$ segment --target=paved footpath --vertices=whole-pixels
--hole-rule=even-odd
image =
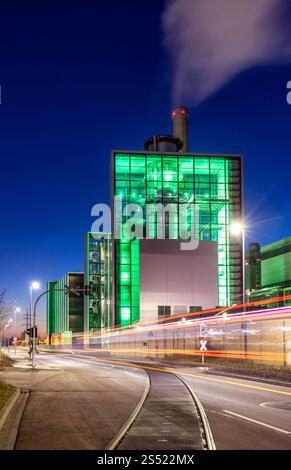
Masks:
[[[24,355],[20,353],[17,357],[17,362],[14,367],[5,371],[3,375],[5,380],[30,393],[22,393],[19,399],[18,408],[24,407],[19,416],[19,412],[12,413],[0,433],[0,449],[7,448],[7,442],[11,442],[11,431],[18,424],[20,429],[15,434],[16,440],[13,447],[18,450],[28,450],[47,449],[54,450],[105,449],[128,418],[138,403],[147,384],[147,374],[141,370],[121,368],[113,365],[99,365],[91,358],[77,359],[67,355],[63,357],[46,354],[38,354],[37,369],[33,371],[25,367]]]

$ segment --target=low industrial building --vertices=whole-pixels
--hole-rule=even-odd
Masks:
[[[53,342],[54,335],[63,337],[65,342],[71,342],[71,337],[72,333],[84,332],[84,293],[78,289],[84,289],[84,273],[78,272],[68,272],[57,281],[49,281],[48,284],[47,307],[47,334],[50,342]],[[77,289],[75,292],[70,291],[66,293],[65,287],[67,286],[71,289]]]
[[[266,307],[275,307],[291,305],[291,299],[282,300],[281,297],[291,295],[291,236],[261,247],[258,243],[251,243],[246,258],[246,277],[247,297],[250,302],[255,301],[262,301],[270,299],[278,299],[273,302],[266,304]]]

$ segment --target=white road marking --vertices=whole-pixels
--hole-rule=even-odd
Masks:
[[[279,432],[286,434],[291,434],[291,432],[286,430],[281,429],[265,423],[258,421],[242,415],[232,412],[228,410],[222,410],[223,412],[245,420],[251,422],[255,424],[260,425],[273,430]]]

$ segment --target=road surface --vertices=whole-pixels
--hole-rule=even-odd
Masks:
[[[143,394],[148,375],[144,371],[125,368],[121,369],[110,365],[91,364],[92,359],[78,360],[71,356],[66,356],[51,354],[39,354],[36,361],[41,363],[42,369],[33,371],[25,369],[9,369],[5,374],[6,380],[24,389],[29,389],[30,393],[22,417],[14,448],[18,450],[52,450],[71,449],[86,450],[104,449],[113,438],[132,412]],[[2,440],[5,446],[5,435]]]
[[[223,376],[206,374],[200,370],[195,368],[175,367],[175,372],[183,378],[202,403],[210,424],[216,446],[220,450],[264,450],[268,449],[281,450],[291,450],[291,387],[271,385],[258,380],[257,382]]]
[[[253,450],[275,449],[279,450],[291,449],[291,388],[283,386],[272,385],[257,381],[244,380],[216,375],[209,375],[184,367],[180,372],[188,384],[196,393],[202,402],[212,430],[217,449],[230,450],[248,449]]]
[[[25,372],[22,377],[16,372],[13,381],[13,372],[10,373],[10,381],[25,388],[34,380],[29,399],[23,415],[15,449],[104,449],[133,411],[144,391],[146,384],[146,375],[142,370],[143,365],[139,363],[139,370],[124,359],[101,359],[90,357],[78,357],[54,354],[41,354],[38,359],[50,367],[50,371]],[[183,379],[202,402],[209,422],[217,449],[226,450],[245,449],[275,449],[280,450],[291,449],[291,388],[236,378],[206,374],[199,369],[179,366],[170,368]],[[138,415],[129,435],[131,447],[133,445],[135,429],[141,440],[144,427],[143,416],[145,417],[147,435],[152,424],[153,433],[157,434],[157,423],[155,419],[150,419],[146,401],[145,406]],[[171,436],[173,425],[182,425],[163,419],[163,436],[156,437],[166,442],[165,434]],[[162,365],[151,363],[148,367],[168,376]],[[38,428],[37,436],[32,439],[30,431],[36,421]],[[128,448],[124,440],[119,448]],[[171,406],[180,401],[174,399]],[[175,396],[175,386],[171,390]]]

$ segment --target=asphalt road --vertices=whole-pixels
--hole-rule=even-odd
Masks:
[[[52,369],[48,371],[26,372],[10,371],[8,380],[24,388],[28,387],[32,390],[22,418],[15,449],[101,449],[105,447],[132,412],[144,390],[146,382],[145,373],[129,366],[122,367],[108,364],[101,365],[99,360],[88,357],[80,358],[50,354],[45,354],[38,357]],[[291,388],[287,387],[223,376],[206,374],[194,368],[176,367],[175,372],[181,376],[198,396],[203,405],[211,427],[217,449],[232,450],[240,450],[291,449]],[[148,364],[153,368],[159,369],[158,364]],[[153,419],[153,430],[157,426]],[[35,433],[30,432],[35,425]],[[150,426],[148,418],[146,426]]]
[[[144,371],[110,366],[95,365],[95,360],[88,358],[79,360],[72,357],[51,354],[38,354],[37,359],[42,368],[34,371],[19,368],[7,369],[5,376],[7,381],[30,391],[20,424],[15,445],[15,450],[89,450],[104,449],[114,437],[137,405],[143,393],[148,380],[147,376]]]
[[[245,380],[223,376],[208,374],[194,368],[176,367],[175,371],[183,378],[197,395],[202,403],[211,427],[217,450],[265,450],[269,449],[280,450],[291,450],[291,388],[283,386],[273,385],[258,381]]]
[[[179,369],[182,377],[199,397],[203,405],[211,427],[217,449],[224,450],[260,450],[271,449],[284,450],[291,449],[291,388],[246,380],[216,375],[209,375],[187,368]]]

